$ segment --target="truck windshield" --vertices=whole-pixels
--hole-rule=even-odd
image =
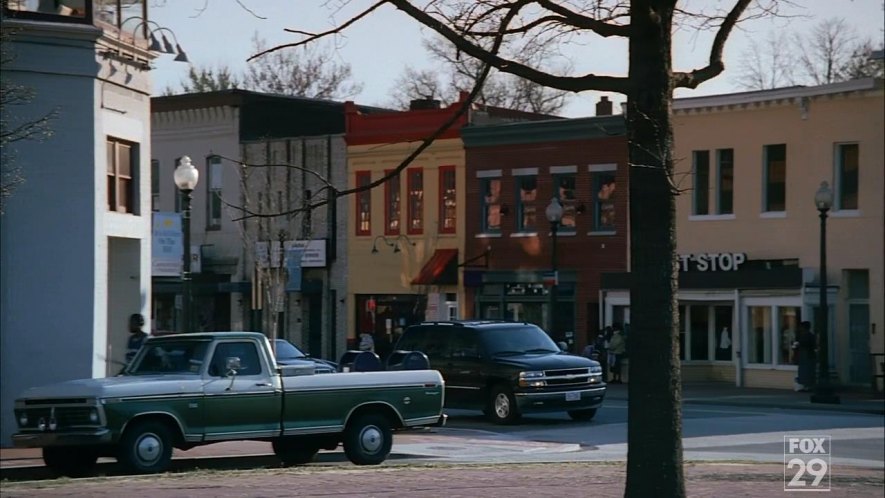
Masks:
[[[145,345],[141,352],[135,359],[133,363],[127,370],[127,375],[182,374],[199,374],[204,360],[209,341],[191,341],[162,342],[154,344],[149,343]]]
[[[482,332],[482,339],[486,351],[491,355],[512,355],[546,353],[555,353],[560,350],[550,337],[542,330],[536,326],[529,325],[522,327],[513,327],[491,328]]]

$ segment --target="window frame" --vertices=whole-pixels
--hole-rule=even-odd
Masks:
[[[715,183],[716,187],[715,212],[716,215],[734,215],[734,187],[735,183],[734,178],[734,148],[723,148],[721,149],[716,149],[716,172]],[[728,152],[731,156],[730,161],[727,162],[730,173],[730,197],[728,200],[728,208],[724,209],[723,193],[726,189],[724,188],[723,171],[726,163],[722,157],[724,152]]]
[[[206,171],[207,175],[206,188],[206,216],[207,230],[220,230],[222,223],[222,216],[223,206],[222,201],[223,183],[222,162],[220,156],[214,154],[206,156]],[[217,207],[217,213],[213,212]]]
[[[694,150],[692,153],[692,215],[697,216],[706,216],[710,215],[710,187],[711,183],[710,158],[710,150]]]
[[[479,179],[480,212],[481,216],[480,225],[480,233],[484,235],[500,235],[502,232],[502,216],[501,209],[503,205],[502,197],[503,189],[503,182],[502,175],[496,175],[480,176]],[[491,191],[491,182],[498,182],[498,196],[495,203],[489,203],[487,199],[486,193]],[[490,206],[497,206],[498,210],[498,226],[494,228],[490,226],[489,219],[492,214]]]
[[[160,211],[160,161],[156,159],[151,159],[151,208],[152,212],[156,212]]]
[[[762,209],[763,213],[781,214],[786,213],[787,207],[787,146],[784,142],[780,144],[768,144],[763,146],[763,174]],[[781,201],[783,204],[783,209],[773,209],[772,191],[773,187],[771,180],[772,176],[772,167],[776,165],[771,157],[774,147],[783,148],[783,154],[782,164],[783,170],[783,181],[778,183],[782,185],[783,197]]]
[[[536,234],[538,231],[539,201],[538,188],[538,174],[537,169],[527,168],[523,171],[514,171],[513,175],[514,179],[514,188],[516,204],[516,232],[520,234]],[[528,180],[534,181],[534,199],[528,201],[524,200],[521,193],[523,189],[523,182]],[[525,223],[526,209],[528,207],[533,208],[534,214],[534,225],[529,225]]]
[[[371,221],[372,208],[371,201],[371,188],[357,193],[354,197],[355,199],[355,236],[370,236],[372,232]],[[367,185],[371,183],[371,171],[367,170],[355,171],[355,187],[358,188]],[[365,210],[361,209],[365,206]],[[365,214],[365,219],[362,218]]]
[[[390,236],[398,236],[401,232],[402,223],[401,214],[402,216],[401,202],[402,198],[401,193],[401,182],[400,175],[398,174],[385,182],[384,193],[384,234]],[[392,200],[391,196],[393,193],[396,197],[395,202],[395,220],[392,215],[393,211]],[[395,170],[385,170],[383,175],[387,176]],[[390,227],[395,221],[395,228]]]
[[[860,178],[860,148],[858,142],[844,142],[834,144],[834,170],[835,184],[834,201],[833,205],[834,211],[840,211],[855,212],[859,211]],[[854,206],[845,207],[846,190],[845,162],[845,156],[844,151],[846,147],[855,147],[855,177],[853,181]]]
[[[562,221],[557,225],[557,234],[573,234],[577,233],[577,208],[578,204],[577,195],[577,169],[570,171],[557,171],[551,173],[552,181],[553,195],[560,203],[563,209],[563,214],[562,219],[563,221],[570,217],[573,221],[571,226],[563,224]],[[572,185],[571,190],[572,195],[570,199],[563,199],[561,195],[562,187],[562,180],[566,178],[571,178]]]
[[[107,211],[117,213],[139,215],[138,186],[139,167],[138,163],[139,155],[139,143],[110,136],[106,136],[106,146],[107,160],[106,176],[107,180],[106,187]],[[128,175],[120,174],[120,146],[128,147],[129,165]],[[120,192],[127,194],[123,205],[120,201]],[[121,182],[125,183],[121,189]]]
[[[608,235],[617,233],[617,221],[619,213],[617,209],[617,164],[603,164],[599,165],[590,165],[588,169],[590,176],[589,182],[591,191],[590,194],[593,213],[592,223],[589,234],[603,234]],[[603,175],[608,175],[613,179],[615,186],[611,199],[605,201],[601,201],[598,195],[603,183],[599,180]],[[614,212],[614,223],[610,226],[601,224],[601,210],[603,203],[611,204],[611,208]]]
[[[424,227],[424,179],[422,167],[407,168],[407,223],[406,230],[408,235],[423,235]]]
[[[439,184],[438,207],[439,210],[438,229],[440,234],[454,234],[457,230],[457,177],[456,170],[454,165],[445,165],[438,168]],[[450,176],[451,188],[447,188],[449,179]],[[451,201],[450,205],[447,204]]]

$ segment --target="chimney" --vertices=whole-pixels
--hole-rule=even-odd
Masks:
[[[421,110],[440,109],[441,104],[440,100],[435,99],[431,96],[427,96],[422,99],[414,99],[410,101],[410,105],[409,110]]]
[[[607,96],[601,96],[599,101],[596,105],[596,116],[608,116],[612,115],[613,111],[613,104]]]

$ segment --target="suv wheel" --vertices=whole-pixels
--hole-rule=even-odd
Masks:
[[[510,388],[502,385],[496,385],[491,390],[487,414],[492,421],[498,424],[509,424],[517,421],[520,417],[515,398]]]

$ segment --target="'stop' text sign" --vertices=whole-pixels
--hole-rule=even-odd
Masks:
[[[702,254],[679,255],[680,271],[698,271],[702,272],[713,271],[737,271],[741,265],[746,261],[746,253],[701,253]]]

